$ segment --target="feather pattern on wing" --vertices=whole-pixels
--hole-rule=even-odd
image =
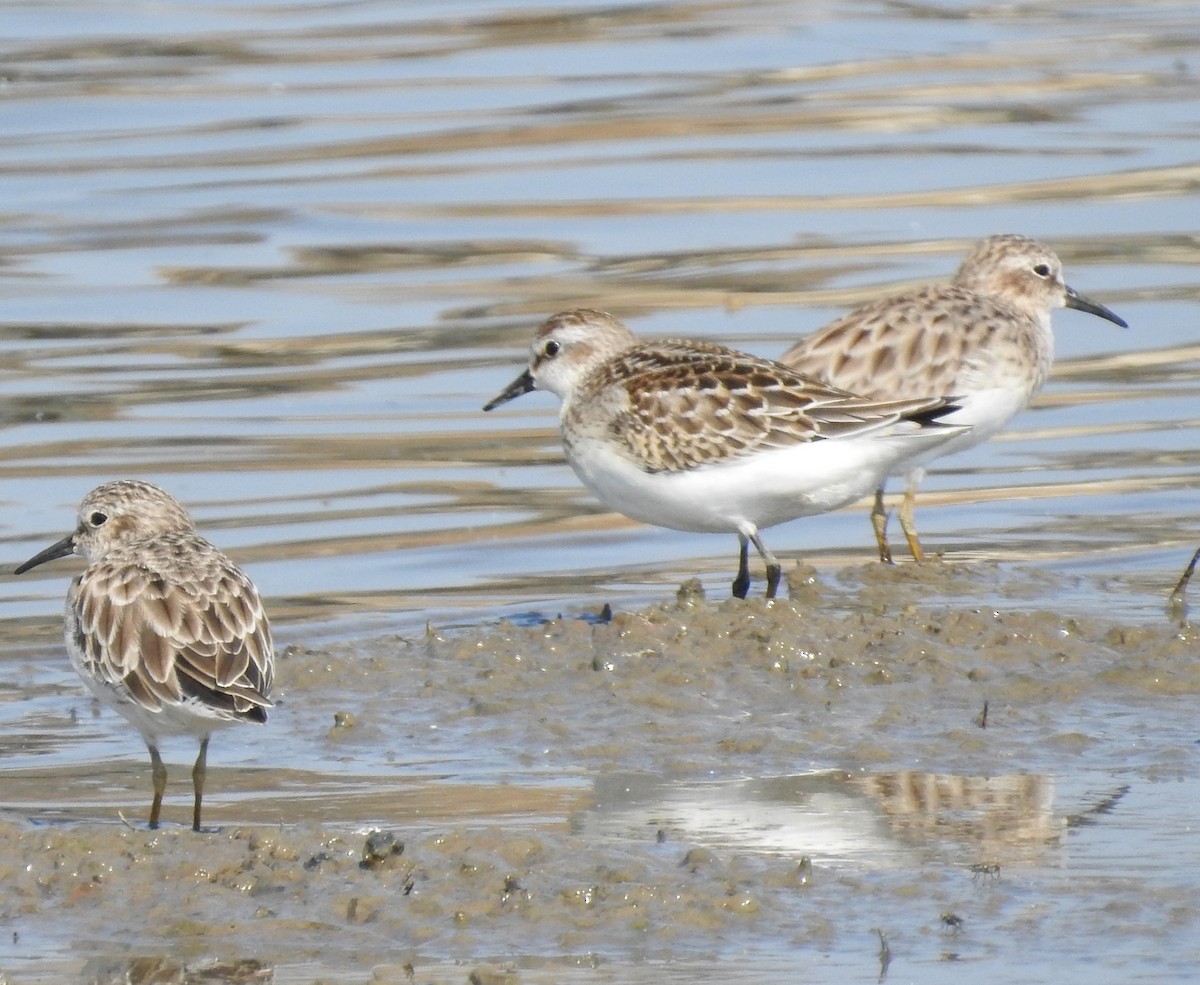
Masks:
[[[67,602],[68,635],[73,639],[86,671],[93,679],[126,694],[147,711],[157,712],[167,703],[198,702],[219,718],[265,721],[273,673],[271,632],[258,593],[247,577],[216,548],[193,532],[178,532],[116,549],[92,564],[72,583]]]
[[[844,438],[889,426],[907,418],[920,417],[946,405],[943,398],[875,401],[820,382],[781,365],[717,345],[702,342],[669,340],[634,345],[599,366],[582,384],[581,398],[563,411],[571,419],[563,429],[564,440],[593,431],[596,421],[606,421],[607,433],[649,472],[679,471],[732,460],[769,449],[783,448],[816,440]],[[596,414],[598,402],[608,413]]]
[[[780,361],[798,371],[866,395],[912,398],[930,394],[958,394],[993,381],[1014,380],[1031,394],[1043,385],[1052,360],[1052,343],[1039,322],[996,299],[981,296],[957,284],[924,287],[869,304],[804,338],[781,356]]]

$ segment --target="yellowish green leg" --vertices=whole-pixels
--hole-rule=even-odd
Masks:
[[[876,537],[880,561],[886,564],[894,563],[887,537],[888,514],[884,502],[884,490],[882,486],[876,491],[874,503],[871,513],[871,521]]]
[[[918,469],[909,474],[904,495],[899,512],[899,520],[913,557],[918,562],[922,561],[925,557],[915,525],[915,500],[917,489],[924,474],[924,469]]]

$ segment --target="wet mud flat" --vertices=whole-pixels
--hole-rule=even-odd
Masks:
[[[340,763],[356,784],[304,790],[299,768],[213,779],[209,833],[168,825],[155,833],[91,804],[56,813],[9,810],[0,815],[0,970],[6,982],[507,982],[774,981],[803,967],[806,980],[954,981],[1021,968],[1024,981],[1120,980],[1123,975],[1194,967],[1200,926],[1200,869],[1193,827],[1197,797],[1195,698],[1200,689],[1197,630],[1167,617],[1139,626],[1052,610],[1054,577],[1038,570],[935,564],[790,572],[791,600],[709,600],[691,583],[674,598],[634,611],[568,613],[564,616],[286,650],[281,659],[277,744],[310,742],[328,774]],[[178,783],[167,798],[182,819]]]

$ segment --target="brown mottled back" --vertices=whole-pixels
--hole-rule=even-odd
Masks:
[[[816,381],[778,364],[714,344],[691,341],[668,340],[634,345],[601,364],[582,380],[579,391],[564,408],[563,433],[567,446],[602,429],[650,472],[677,471],[734,459],[756,452],[823,439],[838,438],[880,428],[943,405],[939,400],[892,401],[882,404]]]

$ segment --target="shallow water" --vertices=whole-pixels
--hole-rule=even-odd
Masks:
[[[602,305],[646,336],[704,336],[771,356],[852,305],[905,284],[948,276],[971,241],[999,230],[1038,235],[1063,255],[1070,284],[1125,316],[1129,331],[1069,310],[1056,315],[1058,362],[1044,393],[1001,439],[940,464],[924,485],[917,519],[951,573],[876,574],[864,508],[770,531],[776,552],[816,565],[835,615],[850,618],[873,591],[945,612],[1056,612],[1161,628],[1164,597],[1200,537],[1193,504],[1200,406],[1197,54],[1195,12],[1185,3],[1035,5],[788,3],[507,3],[5,4],[0,159],[0,557],[6,570],[67,531],[76,502],[100,480],[134,475],[160,482],[193,509],[203,531],[247,568],[268,599],[281,644],[302,652],[345,641],[312,687],[286,662],[269,744],[223,735],[213,742],[213,823],[361,826],[508,824],[494,790],[515,790],[529,824],[575,827],[622,852],[622,809],[595,807],[632,772],[671,809],[672,824],[697,843],[772,858],[768,824],[808,828],[806,793],[787,778],[867,766],[872,774],[1046,776],[1041,818],[1084,812],[1137,773],[1112,820],[1033,858],[1019,882],[966,877],[961,891],[985,900],[1004,887],[987,940],[922,922],[923,982],[957,971],[942,951],[994,971],[1008,948],[1072,939],[1075,946],[1030,960],[1026,981],[1061,981],[1085,962],[1092,982],[1150,972],[1200,886],[1171,874],[1129,903],[1083,918],[1090,876],[1135,882],[1152,857],[1174,857],[1195,794],[1194,739],[1173,694],[1137,699],[1099,685],[1063,700],[1062,720],[1144,715],[1144,751],[1105,731],[1086,762],[1038,752],[1039,730],[1070,731],[1052,715],[1036,719],[1011,762],[961,762],[950,733],[912,759],[919,722],[896,714],[879,737],[886,763],[817,741],[799,761],[752,750],[699,763],[661,759],[614,739],[606,756],[581,755],[570,740],[597,710],[584,688],[537,729],[514,705],[496,716],[464,711],[463,686],[409,680],[396,670],[425,646],[425,623],[478,644],[482,674],[497,659],[488,634],[502,616],[527,625],[560,612],[637,611],[698,574],[712,598],[724,598],[735,558],[732,539],[644,528],[602,511],[561,461],[552,398],[535,394],[487,416],[479,408],[518,372],[532,327],[563,306]],[[76,831],[144,811],[144,750],[116,716],[95,713],[61,654],[55,624],[72,561],[0,581],[3,815]],[[879,974],[878,943],[866,922],[852,939],[827,932],[816,956],[791,934],[723,928],[712,946],[621,942],[602,952],[608,981],[678,977],[764,981],[801,959],[816,979]],[[405,945],[426,974],[462,980],[460,961],[515,960],[523,977],[564,977],[569,944],[519,943],[508,927]],[[10,981],[36,980],[38,957],[61,969],[136,947],[99,924],[85,940],[69,925],[0,953]],[[712,833],[724,795],[784,782],[784,814],[758,813],[733,836]],[[361,942],[363,968],[341,955],[299,966],[273,958],[276,980],[366,979],[388,956]],[[663,711],[663,724],[719,743],[721,703]],[[837,880],[820,907],[844,920],[861,895]],[[1020,931],[1065,897],[1067,918],[1032,940]],[[912,892],[914,855],[902,853],[885,901]],[[866,834],[887,824],[875,813],[856,852],[879,865],[894,854]],[[182,930],[172,939],[187,952],[254,958],[253,948],[200,947]],[[1121,919],[1146,925],[1119,953],[1101,949]],[[334,709],[357,715],[353,737],[328,738]],[[943,864],[959,856],[934,833],[917,847]]]

